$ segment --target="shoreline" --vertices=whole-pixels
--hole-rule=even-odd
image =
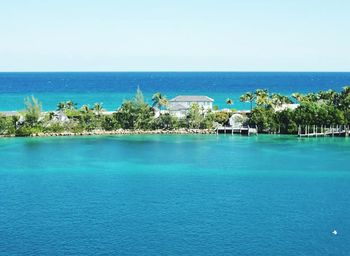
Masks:
[[[216,134],[215,130],[211,129],[189,129],[167,130],[135,130],[117,129],[119,130],[109,131],[100,130],[90,131],[91,132],[85,131],[76,133],[72,132],[68,132],[46,133],[35,133],[28,136],[5,135],[0,135],[0,138],[27,137],[54,137],[75,136],[92,136],[115,135],[139,135],[166,134],[164,135],[171,134],[181,135],[192,134],[203,134],[201,135],[210,134]]]

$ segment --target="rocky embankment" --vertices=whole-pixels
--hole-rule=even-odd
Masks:
[[[139,135],[146,134],[144,135],[159,134],[175,134],[179,135],[184,134],[182,135],[189,134],[215,134],[215,130],[211,129],[189,129],[167,130],[131,130],[117,129],[119,130],[109,131],[99,130],[79,132],[79,133],[68,132],[48,133],[38,133],[30,135],[30,137],[45,137],[68,136],[86,136],[109,135]],[[16,135],[12,135],[6,136],[6,135],[2,135],[2,137],[13,137]]]

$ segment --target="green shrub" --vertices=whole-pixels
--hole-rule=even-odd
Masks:
[[[287,109],[280,112],[276,112],[275,115],[276,121],[278,125],[279,129],[279,132],[283,134],[290,134],[297,133],[297,131],[298,127],[295,121],[294,112],[294,111]]]
[[[43,131],[43,127],[38,125],[39,126],[33,126],[23,125],[15,131],[15,135],[18,136],[22,137],[23,136],[29,136],[35,134],[42,133]]]
[[[59,123],[55,123],[51,124],[51,125],[44,128],[44,132],[47,133],[60,133],[65,131],[65,126]]]
[[[155,126],[154,128],[158,129],[171,130],[176,129],[178,126],[178,118],[174,117],[167,113],[168,114],[162,114],[157,118],[156,118],[155,122]]]
[[[101,127],[103,130],[110,131],[115,130],[120,128],[120,126],[116,119],[114,115],[106,115],[108,116],[104,116],[104,118],[102,120]]]
[[[278,129],[278,125],[275,119],[274,112],[272,109],[263,107],[261,106],[257,106],[259,107],[254,108],[250,114],[249,117],[249,125],[253,126],[257,125],[259,132],[276,132]]]
[[[16,126],[16,122],[18,121],[18,117],[16,116],[7,116],[9,117],[4,116],[0,116],[0,135],[10,135],[15,134]]]
[[[229,119],[231,115],[231,113],[225,111],[222,111],[214,113],[213,121],[217,122],[218,123],[223,125],[227,125],[229,121]]]
[[[85,131],[86,130],[85,127],[84,127],[78,123],[76,123],[69,126],[69,131],[75,133],[81,133]]]
[[[24,102],[25,104],[26,109],[25,112],[25,122],[32,126],[35,126],[38,122],[41,114],[42,106],[40,102],[33,96],[29,97],[27,97]]]

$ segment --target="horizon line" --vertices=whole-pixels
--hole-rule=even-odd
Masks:
[[[350,73],[350,71],[336,71],[332,70],[328,71],[322,70],[323,71],[317,70],[312,71],[284,70],[277,70],[279,71],[271,70],[260,71],[258,70],[254,71],[250,70],[245,70],[241,71],[235,70],[230,71],[220,70],[216,71],[216,70],[201,71],[197,70],[190,71],[192,70],[131,70],[127,71],[119,70],[109,70],[111,71],[106,70],[102,71],[103,70],[45,70],[47,71],[34,70],[32,71],[28,70],[26,71],[0,71],[0,73]]]

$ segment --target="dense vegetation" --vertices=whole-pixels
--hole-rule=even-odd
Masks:
[[[155,116],[156,109],[161,109],[166,107],[168,103],[166,97],[159,93],[154,94],[152,99],[153,105],[151,106],[144,101],[142,92],[138,89],[134,99],[126,101],[113,113],[106,113],[101,103],[95,103],[93,107],[85,105],[78,109],[77,104],[71,101],[57,103],[57,111],[44,113],[40,102],[33,97],[25,99],[25,110],[18,115],[14,116],[0,116],[0,134],[5,135],[28,136],[32,134],[45,133],[56,133],[67,132],[80,133],[84,131],[94,131],[98,130],[111,131],[120,129],[141,130],[152,130],[159,129],[170,130],[183,128],[204,129],[209,129],[213,128],[213,122],[218,114],[220,121],[222,118],[220,114],[208,113],[204,113],[196,104],[191,107],[186,118],[177,118],[167,113],[162,114]],[[225,118],[228,120],[229,116]]]
[[[25,99],[25,110],[18,115],[8,116],[0,115],[0,134],[5,135],[27,136],[40,133],[56,133],[67,132],[80,133],[84,131],[111,131],[120,129],[137,130],[153,130],[158,129],[169,130],[185,128],[194,129],[211,129],[218,125],[227,125],[234,110],[219,111],[215,109],[206,113],[195,103],[189,110],[186,117],[178,118],[167,113],[159,113],[159,110],[165,109],[168,104],[167,98],[159,92],[152,96],[152,106],[145,102],[141,91],[138,89],[134,99],[126,101],[113,113],[106,113],[101,103],[95,103],[93,107],[84,105],[79,108],[73,101],[61,102],[57,105],[57,111],[51,112],[42,112],[41,103],[33,97]],[[266,90],[259,89],[254,92],[248,92],[240,97],[240,101],[250,103],[250,113],[243,115],[243,125],[257,126],[260,132],[274,133],[278,132],[291,134],[296,133],[299,125],[346,125],[350,123],[350,87],[346,87],[339,93],[332,90],[306,94],[294,93],[289,97],[278,94],[270,93]],[[293,109],[283,107],[292,103],[299,103],[298,107]],[[229,105],[233,105],[233,100],[228,98],[225,102]]]
[[[297,133],[298,125],[315,125],[319,126],[346,125],[350,125],[350,87],[346,86],[341,92],[331,90],[305,94],[293,93],[290,98],[279,94],[269,94],[267,90],[257,90],[255,93],[249,92],[241,96],[240,100],[243,102],[250,102],[252,110],[248,117],[248,124],[257,126],[260,132],[266,132],[273,133],[277,132],[281,133],[292,134]],[[296,109],[283,108],[284,104],[289,104],[295,102],[300,104]],[[253,103],[256,103],[253,109]]]

